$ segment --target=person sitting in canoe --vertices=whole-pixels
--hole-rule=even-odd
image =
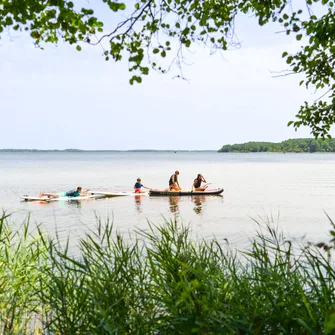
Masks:
[[[137,178],[137,181],[134,186],[134,192],[137,193],[144,193],[146,192],[141,190],[142,187],[147,189],[151,189],[145,186],[141,183],[141,178]]]
[[[201,183],[204,182],[206,183],[206,181],[204,177],[200,174],[198,174],[196,179],[194,181],[192,187],[192,191],[204,191],[206,190],[208,186],[201,187]]]
[[[89,190],[82,191],[82,187],[80,187],[80,186],[76,188],[78,189],[74,189],[66,192],[54,193],[40,193],[39,197],[43,197],[45,196],[51,198],[68,197],[77,197],[81,196],[83,192],[87,192]]]
[[[169,184],[169,191],[180,191],[181,189],[180,184],[179,186],[178,178],[179,172],[178,170],[170,177]]]

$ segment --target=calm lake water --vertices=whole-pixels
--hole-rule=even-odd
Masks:
[[[328,239],[330,226],[324,211],[335,220],[335,154],[251,154],[185,153],[176,153],[0,153],[0,205],[9,212],[13,213],[14,220],[20,224],[29,213],[33,222],[42,222],[50,233],[57,231],[61,239],[65,239],[69,234],[73,242],[90,229],[94,229],[97,215],[104,219],[113,216],[115,225],[119,231],[126,233],[136,228],[148,229],[148,221],[160,224],[164,224],[164,219],[177,218],[186,223],[191,223],[192,231],[199,237],[210,238],[214,236],[220,240],[228,239],[230,244],[243,248],[254,235],[258,226],[253,219],[263,223],[270,219],[292,239],[319,242]],[[189,189],[198,172],[203,174],[212,187],[224,187],[224,196],[199,197],[122,197],[84,201],[80,203],[58,202],[44,204],[20,202],[21,194],[37,195],[41,192],[61,192],[80,186],[86,189],[124,191],[131,190],[137,177],[141,177],[143,185],[154,188],[166,188],[170,176],[177,168],[180,172],[180,186]]]

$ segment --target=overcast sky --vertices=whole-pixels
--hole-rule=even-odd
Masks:
[[[165,76],[153,72],[143,80],[141,85],[130,86],[127,60],[117,64],[105,61],[100,47],[86,47],[80,52],[69,46],[62,44],[58,46],[46,45],[44,52],[36,48],[28,36],[17,34],[11,39],[4,33],[0,42],[0,101],[1,117],[0,148],[64,149],[69,148],[92,149],[219,149],[222,145],[252,141],[280,141],[290,138],[311,137],[309,129],[301,129],[296,133],[292,127],[287,128],[287,123],[294,118],[304,100],[313,101],[319,96],[297,85],[302,78],[297,75],[275,78],[272,72],[288,69],[281,57],[283,51],[294,51],[299,47],[292,37],[277,33],[278,26],[271,25],[260,28],[253,18],[243,17],[236,23],[236,32],[242,43],[241,49],[213,55],[208,50],[193,46],[190,53],[186,54],[189,65],[183,67],[184,74],[190,81],[172,79],[178,72],[177,67]],[[114,13],[108,11],[102,15],[106,18]]]

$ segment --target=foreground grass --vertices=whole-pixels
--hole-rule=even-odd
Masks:
[[[80,241],[80,255],[76,257],[70,256],[66,247],[61,247],[57,240],[50,240],[38,226],[34,234],[29,233],[29,220],[18,229],[13,229],[9,217],[4,214],[0,219],[0,334],[7,334],[187,334],[335,334],[334,282],[335,276],[330,247],[323,245],[321,250],[312,245],[293,250],[292,244],[269,225],[264,230],[260,229],[247,252],[232,252],[223,250],[217,241],[192,242],[188,226],[181,226],[176,222],[167,222],[162,226],[151,225],[148,232],[136,231],[133,240],[127,242],[123,237],[114,232],[112,224],[98,222],[95,233],[90,233]],[[335,225],[330,221],[332,225],[331,237],[335,236]]]

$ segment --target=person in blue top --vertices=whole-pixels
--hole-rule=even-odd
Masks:
[[[147,189],[151,189],[145,186],[141,183],[141,178],[137,178],[137,181],[134,186],[134,192],[137,193],[144,193],[146,192],[141,190],[142,187]]]
[[[44,196],[51,198],[68,197],[77,197],[81,196],[83,192],[87,192],[89,190],[82,191],[82,187],[78,186],[77,189],[74,189],[66,192],[54,193],[40,193],[39,197],[46,197]]]

